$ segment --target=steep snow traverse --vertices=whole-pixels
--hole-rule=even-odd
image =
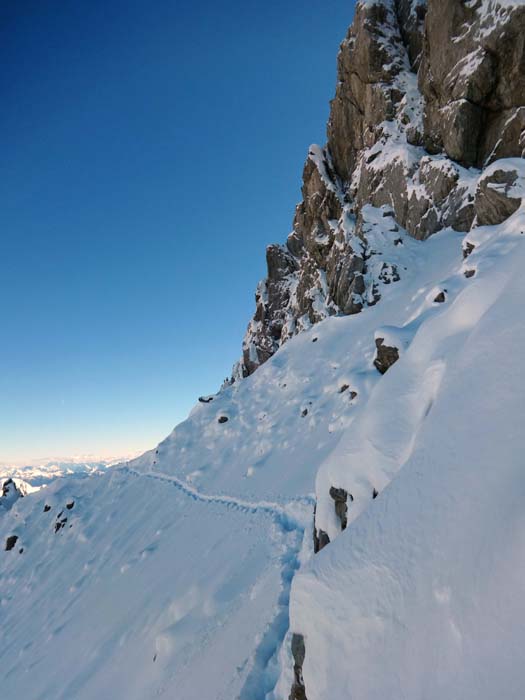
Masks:
[[[256,307],[231,376],[217,392],[201,397],[187,419],[151,451],[118,465],[3,474],[0,489],[0,656],[2,700],[68,700],[176,698],[180,700],[460,700],[523,700],[525,685],[525,477],[525,370],[521,357],[525,342],[525,0],[360,0],[338,56],[336,93],[331,105],[325,146],[310,145],[304,168],[302,194],[287,242],[267,247],[267,277],[256,287]]]

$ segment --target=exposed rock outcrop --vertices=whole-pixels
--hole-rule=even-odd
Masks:
[[[421,240],[448,226],[466,233],[473,224],[496,223],[510,215],[521,202],[512,191],[511,171],[493,171],[478,183],[479,169],[500,158],[521,157],[525,149],[525,7],[497,0],[362,0],[357,3],[354,21],[341,45],[337,62],[337,84],[328,122],[326,146],[310,146],[303,174],[302,201],[297,207],[292,230],[285,245],[271,245],[267,251],[268,277],[259,284],[256,294],[256,311],[244,339],[242,360],[234,367],[233,378],[248,376],[292,336],[333,314],[355,314],[380,300],[384,286],[397,281],[404,275],[394,250],[407,234]]]
[[[331,487],[329,492],[331,497],[335,503],[335,513],[341,524],[341,531],[347,528],[347,519],[348,507],[347,503],[349,495],[346,490],[339,488]],[[353,500],[351,494],[349,500]]]
[[[314,519],[313,539],[314,543],[314,554],[315,554],[322,550],[326,546],[331,542],[327,533],[321,529],[317,530]]]
[[[445,151],[449,157],[465,165],[481,167],[498,158],[523,155],[522,135],[525,128],[525,73],[523,69],[525,58],[525,8],[494,0],[477,0],[473,2],[459,2],[455,0],[429,0],[425,24],[421,69],[419,73],[419,87],[425,99],[424,126],[424,144],[430,152]]]
[[[374,360],[374,365],[382,375],[399,359],[399,348],[392,346],[384,345],[384,338],[376,338],[375,342],[376,344],[376,356]]]
[[[14,535],[13,535],[6,538],[5,549],[5,551],[9,551],[13,549],[16,544],[18,540],[18,536]]]
[[[27,485],[23,481],[11,479],[10,477],[0,481],[1,485],[0,500],[0,513],[2,509],[9,510],[19,498],[23,498],[27,493]]]
[[[302,674],[302,670],[306,652],[305,647],[304,639],[303,635],[294,633],[292,636],[291,647],[292,654],[294,661],[294,679],[290,695],[289,696],[289,700],[307,700],[306,691]]]
[[[513,194],[513,186],[517,183],[518,177],[517,170],[501,168],[493,170],[480,178],[474,203],[478,225],[492,225],[501,223],[515,212],[521,204],[521,196]]]

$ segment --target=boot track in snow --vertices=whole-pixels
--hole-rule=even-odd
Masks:
[[[121,471],[134,476],[152,479],[170,484],[189,498],[201,502],[223,505],[227,508],[247,513],[264,513],[273,518],[283,534],[293,535],[292,544],[287,546],[281,558],[281,583],[282,589],[278,599],[273,619],[269,622],[256,647],[251,660],[251,668],[236,700],[264,700],[275,687],[279,676],[278,655],[289,628],[289,606],[291,583],[300,564],[299,555],[302,545],[305,531],[310,525],[315,497],[307,495],[291,499],[284,503],[264,501],[253,502],[225,495],[204,494],[175,476],[156,471],[142,472],[123,466]]]

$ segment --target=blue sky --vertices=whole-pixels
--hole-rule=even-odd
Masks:
[[[353,3],[344,0],[269,2],[236,1],[184,3],[173,0],[82,0],[77,2],[30,1],[5,3],[0,10],[0,44],[2,107],[0,114],[0,209],[1,223],[0,462],[23,462],[43,457],[85,454],[120,455],[152,447],[186,416],[199,394],[216,391],[240,353],[242,337],[254,307],[254,288],[265,272],[264,250],[267,243],[283,241],[290,229],[295,203],[299,200],[302,168],[309,143],[324,142],[328,103],[334,92],[337,48],[353,16]]]

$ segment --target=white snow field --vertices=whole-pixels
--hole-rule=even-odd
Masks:
[[[12,509],[10,522],[1,524],[3,536],[19,534],[14,550],[2,552],[0,654],[3,699],[120,698],[142,700],[155,697],[180,698],[264,698],[275,684],[278,671],[275,654],[288,628],[288,587],[297,564],[306,514],[310,515],[311,507],[295,503],[291,507],[199,497],[160,477],[146,477],[125,469],[87,479],[63,478],[31,497],[19,499]]]
[[[306,565],[293,582],[291,614],[292,628],[305,636],[306,656],[303,673],[309,700],[342,697],[376,700],[385,698],[487,700],[492,698],[523,699],[525,690],[525,670],[523,663],[525,604],[525,490],[524,453],[525,370],[521,360],[525,339],[522,304],[525,294],[525,213],[523,208],[499,227],[480,227],[466,237],[477,246],[462,267],[476,270],[476,275],[465,283],[458,265],[439,284],[448,290],[447,302],[434,310],[424,287],[417,294],[422,304],[417,314],[406,316],[415,333],[402,358],[375,387],[367,405],[319,471],[317,482],[317,523],[336,539]],[[359,518],[338,538],[333,503],[327,494],[330,485],[347,489],[354,497],[348,520]],[[363,504],[371,478],[382,492],[371,505]]]
[[[4,700],[150,700],[285,700],[292,684],[291,631],[304,635],[306,654],[303,671],[308,700],[486,700],[523,698],[525,631],[525,498],[523,413],[525,390],[523,303],[525,296],[525,210],[523,206],[501,225],[478,227],[465,235],[446,229],[422,243],[391,227],[386,210],[368,208],[367,217],[377,226],[373,245],[399,267],[401,281],[380,286],[381,302],[355,316],[330,318],[290,340],[254,374],[208,398],[155,449],[125,465],[88,478],[66,477],[13,503],[0,517],[0,545],[13,535],[19,537],[10,551],[0,551],[0,697]],[[374,366],[376,336],[400,348],[400,359],[382,376]],[[347,529],[341,533],[329,487],[345,488],[355,499],[349,504]],[[316,525],[327,532],[332,542],[315,556],[311,552],[314,493],[317,502]],[[464,259],[466,240],[476,248]]]

